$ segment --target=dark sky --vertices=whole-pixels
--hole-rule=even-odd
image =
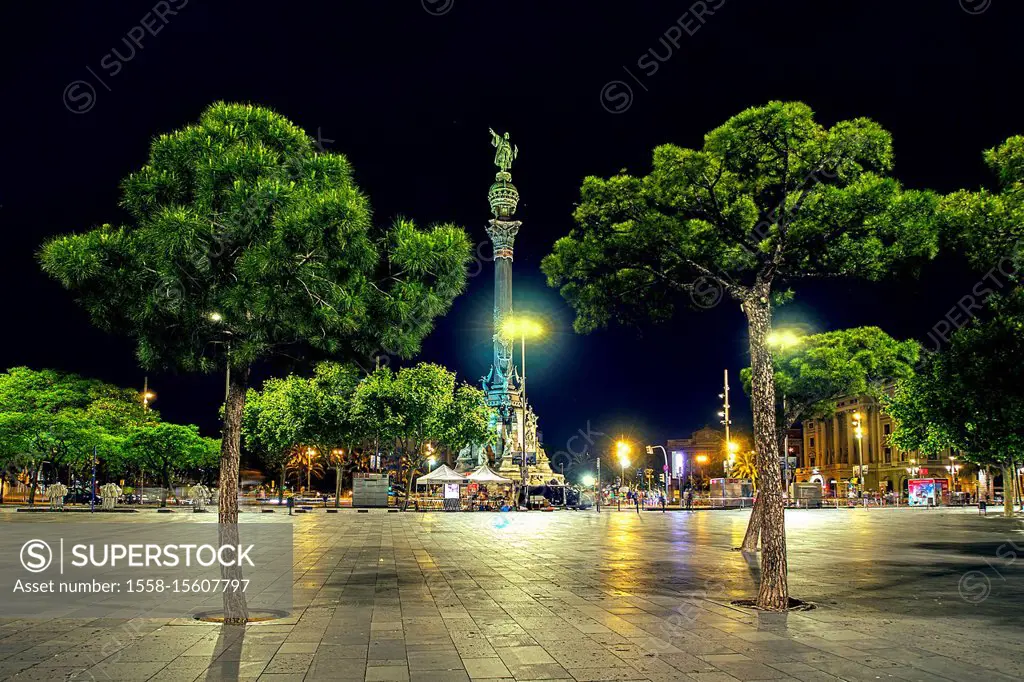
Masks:
[[[525,221],[516,244],[514,299],[517,310],[545,315],[552,334],[528,349],[530,396],[539,413],[549,454],[559,450],[578,429],[657,442],[715,421],[723,367],[736,375],[747,362],[742,315],[729,300],[707,313],[682,312],[671,325],[637,331],[616,329],[579,337],[571,331],[572,314],[539,273],[539,263],[555,239],[567,233],[582,177],[648,169],[650,150],[663,141],[697,147],[704,133],[743,108],[775,99],[801,99],[812,106],[823,124],[868,115],[894,132],[898,177],[909,185],[947,191],[988,182],[980,151],[1024,130],[1020,101],[1022,4],[1018,0],[818,1],[706,0],[715,13],[696,20],[690,2],[643,2],[448,0],[366,0],[337,3],[188,0],[120,0],[115,3],[7,3],[0,21],[3,79],[0,290],[5,304],[0,365],[52,366],[128,385],[142,384],[130,341],[95,331],[67,293],[39,273],[32,254],[47,236],[120,220],[118,182],[144,162],[150,137],[192,122],[210,101],[247,100],[274,108],[349,157],[380,221],[401,213],[424,223],[453,220],[481,242],[489,212],[485,195],[494,173],[487,129],[509,130],[522,153],[512,172],[523,197],[518,217]],[[820,330],[875,323],[897,336],[923,338],[977,279],[954,254],[933,264],[920,280],[880,285],[842,281],[799,288],[797,302],[779,311],[778,319]],[[488,370],[493,271],[487,262],[425,344],[421,359],[439,361],[474,382]],[[214,433],[222,379],[162,375],[149,377],[166,418],[194,421]],[[662,59],[672,52],[652,76],[636,63],[652,47]],[[750,420],[737,380],[737,421]]]

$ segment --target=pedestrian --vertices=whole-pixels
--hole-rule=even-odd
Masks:
[[[642,494],[643,493],[639,492],[635,494],[634,498],[636,506],[636,510],[639,515],[642,501]]]
[[[686,496],[686,507],[687,511],[693,511],[693,499],[694,495],[692,487],[688,487],[686,491],[685,498]]]
[[[661,507],[663,513],[665,513],[666,509],[666,499],[664,494],[660,494],[659,499]]]
[[[289,516],[293,515],[293,510],[295,502],[294,496],[288,496],[286,505],[287,503],[288,512]]]

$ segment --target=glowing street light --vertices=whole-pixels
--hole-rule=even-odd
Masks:
[[[803,337],[797,331],[789,329],[780,329],[769,334],[766,340],[768,345],[779,348],[784,349],[797,345],[802,341]]]
[[[215,322],[213,323],[218,323],[223,321],[223,315],[220,313],[215,311],[210,313],[208,317],[209,317],[210,321]]]
[[[589,487],[593,487],[596,483],[596,479],[593,475],[589,474],[585,474],[582,478],[581,482],[584,486]]]
[[[862,455],[863,451],[863,446],[862,442],[864,434],[864,430],[862,426],[863,418],[860,412],[856,412],[851,415],[851,420],[853,427],[854,436],[856,440],[858,460],[858,492],[863,493],[863,484],[864,476],[863,459]]]
[[[617,497],[619,510],[621,510],[621,487],[625,486],[625,468],[630,466],[629,454],[631,453],[631,447],[629,443],[622,440],[616,441],[616,452],[620,465],[620,491]]]

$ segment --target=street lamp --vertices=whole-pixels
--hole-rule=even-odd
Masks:
[[[630,464],[629,455],[631,451],[631,446],[623,440],[619,440],[616,444],[616,451],[620,465],[620,491],[617,497],[618,503],[618,507],[621,511],[621,489],[625,484],[625,470]]]
[[[862,452],[863,448],[862,441],[864,435],[864,431],[862,425],[862,415],[858,412],[854,412],[851,419],[854,430],[854,436],[856,440],[858,463],[858,493],[863,499],[863,486],[864,472]]]
[[[524,491],[523,496],[525,504],[529,502],[527,455],[526,446],[527,412],[526,383],[526,338],[540,338],[544,331],[541,323],[526,317],[518,317],[510,316],[503,321],[500,330],[505,337],[514,341],[517,336],[521,339],[521,360],[522,364],[521,385],[522,416],[521,425],[521,478]]]
[[[664,475],[666,502],[671,502],[670,483],[671,479],[670,474],[670,470],[667,456],[667,452],[664,446],[658,445],[653,446],[646,446],[646,450],[647,454],[652,455],[654,454],[654,449],[659,448],[662,450],[664,458]]]
[[[725,464],[726,470],[726,474],[730,475],[735,463],[735,459],[739,449],[738,443],[730,441],[728,442],[726,447],[727,451],[727,460]]]
[[[790,329],[779,329],[769,334],[767,338],[768,345],[784,351],[801,343],[804,337],[798,330]],[[784,498],[788,497],[790,479],[788,462],[789,456],[789,425],[784,422],[783,469],[785,483],[784,490]],[[786,393],[782,392],[782,407],[783,421],[785,422],[788,409]]]
[[[702,454],[696,456],[696,462],[701,465],[700,472],[700,478],[703,483],[704,477],[705,479],[704,465],[709,462],[709,456]]]

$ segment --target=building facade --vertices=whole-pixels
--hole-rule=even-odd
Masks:
[[[890,437],[895,425],[892,418],[883,410],[877,400],[869,396],[852,396],[838,400],[835,414],[824,418],[808,419],[803,422],[802,437],[802,451],[789,453],[797,456],[796,482],[819,482],[827,495],[837,494],[841,496],[859,488],[866,492],[906,494],[908,480],[916,478],[948,479],[950,491],[976,492],[977,482],[973,476],[966,480],[958,476],[963,462],[959,452],[948,450],[935,454],[921,455],[915,451],[899,450],[891,445]]]
[[[671,471],[675,487],[695,479],[705,480],[725,476],[725,450],[724,433],[709,426],[705,426],[692,434],[689,438],[671,439],[666,442],[666,448],[669,454]]]

